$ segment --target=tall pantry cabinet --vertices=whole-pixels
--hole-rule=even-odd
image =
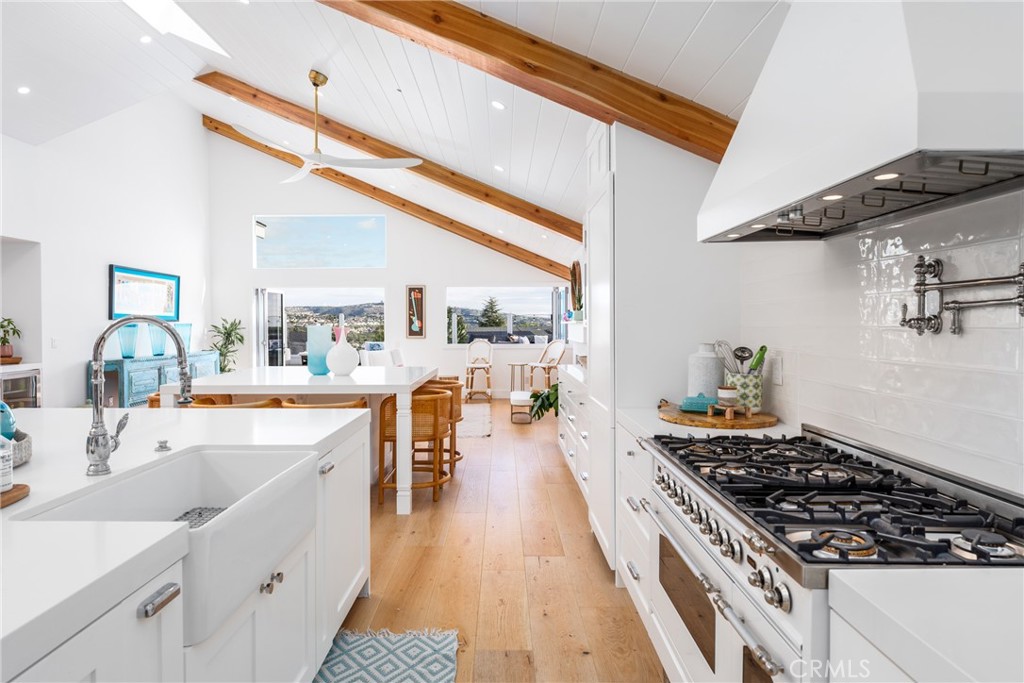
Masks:
[[[608,126],[596,122],[589,131],[587,149],[587,207],[584,220],[585,235],[586,315],[588,330],[589,475],[586,490],[591,525],[611,569],[617,564],[615,431],[616,409],[643,408],[655,415],[659,398],[677,401],[685,396],[687,357],[703,342],[736,337],[739,328],[738,285],[739,250],[735,246],[700,244],[696,238],[696,215],[718,165],[618,123]]]

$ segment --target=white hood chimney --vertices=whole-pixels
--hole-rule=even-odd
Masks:
[[[819,238],[872,218],[989,186],[995,191],[1020,184],[1024,166],[1024,2],[827,2],[819,0],[794,0],[698,215],[698,238],[703,241]],[[873,176],[898,172],[896,178],[877,180]]]

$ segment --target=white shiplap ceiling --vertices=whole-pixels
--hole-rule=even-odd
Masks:
[[[583,220],[583,156],[588,117],[313,2],[180,2],[181,6],[231,55],[229,59],[171,36],[159,36],[121,2],[3,2],[3,133],[36,145],[170,88],[202,112],[306,151],[311,145],[312,133],[254,110],[190,81],[196,73],[215,68],[263,90],[311,108],[312,91],[305,74],[314,65],[332,78],[323,91],[320,111],[333,118],[568,217]],[[513,25],[734,117],[740,115],[788,6],[778,2],[470,2],[465,4]],[[565,264],[571,259],[576,243],[400,171],[351,174]],[[323,151],[348,156],[362,155],[328,142]],[[20,84],[33,87],[26,97],[14,93]],[[154,37],[148,46],[138,42],[143,33]],[[501,112],[490,105],[493,100],[506,105]]]

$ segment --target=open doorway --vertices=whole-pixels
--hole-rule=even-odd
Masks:
[[[307,325],[337,326],[341,315],[345,315],[345,323],[348,330],[348,342],[358,349],[366,342],[384,342],[385,292],[383,287],[345,287],[341,288],[289,288],[257,290],[257,318],[260,327],[257,343],[257,364],[265,366],[305,365]]]

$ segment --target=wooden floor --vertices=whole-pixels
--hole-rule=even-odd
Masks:
[[[492,407],[493,432],[490,438],[460,439],[458,448],[465,456],[438,503],[432,503],[430,489],[414,491],[412,516],[396,516],[392,491],[378,507],[375,490],[371,498],[372,552],[371,597],[358,599],[343,626],[351,630],[386,629],[396,632],[425,628],[459,629],[458,676],[459,681],[662,681],[662,668],[625,588],[617,588],[588,523],[585,502],[556,444],[556,419],[552,413],[532,425],[511,425],[508,402],[495,401]]]

